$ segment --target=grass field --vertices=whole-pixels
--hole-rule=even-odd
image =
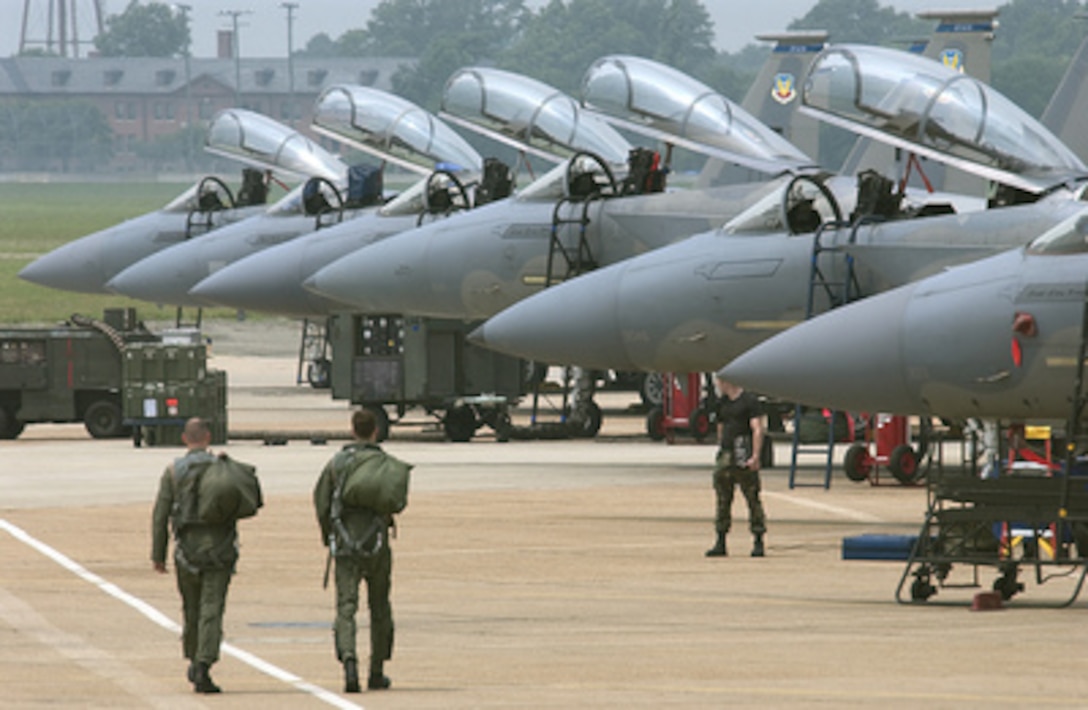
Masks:
[[[134,301],[120,296],[98,296],[47,289],[19,279],[17,273],[34,258],[72,240],[162,207],[188,187],[185,183],[142,182],[138,183],[0,183],[0,324],[43,323],[62,321],[75,312],[99,317],[104,307],[137,307],[142,318],[149,320],[167,320],[173,317],[174,310]],[[224,308],[204,312],[206,317],[234,316],[233,312]]]

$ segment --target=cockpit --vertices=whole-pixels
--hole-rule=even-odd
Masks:
[[[814,168],[813,160],[739,106],[702,83],[672,68],[647,59],[625,55],[612,55],[598,59],[587,71],[582,80],[582,103],[619,127],[771,174]]]
[[[621,164],[626,160],[630,145],[621,135],[605,122],[584,112],[573,98],[544,83],[520,75],[489,68],[471,67],[458,70],[448,80],[444,90],[440,115],[444,119],[478,132],[508,145],[554,160],[578,151],[591,151],[612,164]]]
[[[261,114],[242,109],[226,109],[218,113],[212,120],[208,128],[205,141],[205,151],[237,160],[257,168],[287,172],[302,177],[322,177],[333,181],[344,176],[346,168],[342,161],[326,151],[305,135],[276,122]]]
[[[959,167],[982,177],[1037,193],[1074,175],[1084,175],[1088,168],[1046,128],[1002,95],[972,77],[928,59],[878,47],[843,45],[827,48],[814,60],[804,83],[801,110],[833,124]]]
[[[479,171],[482,167],[482,158],[463,138],[427,111],[404,99],[384,92],[359,86],[334,86],[325,90],[315,103],[313,123],[314,129],[337,140],[344,141],[367,153],[421,173],[427,173],[435,162],[444,162],[464,170]]]

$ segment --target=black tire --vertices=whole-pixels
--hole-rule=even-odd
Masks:
[[[659,407],[663,405],[664,391],[664,381],[663,376],[659,373],[647,373],[643,379],[642,384],[639,391],[640,397],[644,405],[652,407]]]
[[[651,440],[656,441],[663,441],[666,437],[665,421],[663,409],[659,406],[651,407],[646,419],[646,425],[647,433]]]
[[[383,406],[376,404],[364,405],[361,408],[371,412],[375,417],[377,425],[377,433],[378,431],[377,441],[380,442],[387,440],[389,436],[390,424],[389,417]]]
[[[873,461],[870,455],[868,446],[861,444],[854,444],[848,448],[844,458],[843,466],[846,477],[850,480],[856,482],[862,482],[868,479],[873,469]]]
[[[926,602],[932,595],[936,593],[936,589],[928,580],[917,576],[911,586],[911,600],[917,602]]]
[[[915,451],[908,445],[903,444],[895,448],[889,457],[888,467],[894,477],[901,483],[907,485],[915,483],[920,475],[920,469]]]
[[[471,407],[461,405],[450,408],[443,419],[443,427],[448,439],[454,442],[466,442],[470,441],[478,426],[477,418]]]
[[[691,412],[689,419],[689,430],[696,441],[700,443],[704,442],[711,432],[712,427],[708,410],[700,406]]]
[[[17,438],[22,432],[25,427],[25,423],[17,419],[14,415],[8,408],[0,406],[0,439],[8,440]]]
[[[331,363],[327,358],[322,358],[309,363],[307,370],[307,379],[310,385],[314,389],[329,389],[331,382]]]
[[[578,438],[593,438],[599,433],[603,418],[602,412],[599,406],[593,401],[589,401],[584,407],[582,412],[580,412],[583,416],[572,420],[572,435]]]
[[[98,439],[123,437],[128,434],[123,424],[123,418],[121,408],[116,402],[106,399],[100,399],[88,406],[84,415],[85,428],[92,437]]]

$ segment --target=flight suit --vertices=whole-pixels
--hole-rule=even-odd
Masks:
[[[174,558],[178,590],[182,598],[183,614],[182,640],[184,657],[195,663],[211,665],[218,660],[222,636],[222,625],[228,588],[238,556],[236,528],[234,522],[216,525],[187,523],[179,531],[176,508],[178,481],[211,463],[215,458],[205,450],[194,450],[176,460],[162,475],[152,517],[152,563],[165,563],[169,524],[173,522],[175,539]]]
[[[341,662],[357,660],[355,616],[359,606],[359,585],[365,579],[367,583],[367,600],[370,616],[371,676],[381,676],[384,661],[391,659],[394,639],[394,628],[390,598],[392,557],[389,541],[389,518],[368,509],[344,507],[340,518],[352,540],[373,540],[376,531],[381,534],[383,542],[374,554],[356,554],[335,528],[332,518],[333,495],[353,451],[364,448],[380,448],[374,443],[355,443],[344,447],[324,468],[314,489],[314,502],[324,544],[328,546],[332,537],[334,549],[336,596],[336,616],[333,629],[337,659]]]

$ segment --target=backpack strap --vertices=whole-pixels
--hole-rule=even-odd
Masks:
[[[333,551],[335,556],[343,552],[349,556],[370,557],[376,555],[385,543],[385,517],[374,512],[372,522],[365,530],[360,539],[356,539],[348,529],[343,519],[344,507],[343,492],[346,481],[351,472],[350,464],[354,461],[356,450],[346,447],[334,459],[332,469],[334,483],[330,513],[330,520],[337,538],[346,549]],[[374,543],[367,547],[366,542],[373,537]]]

